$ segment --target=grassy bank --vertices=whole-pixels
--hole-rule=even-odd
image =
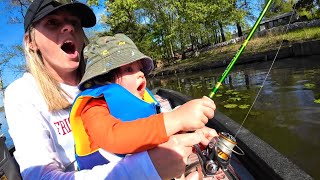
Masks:
[[[243,52],[242,56],[250,56],[272,50],[277,50],[280,46],[282,41],[284,40],[281,47],[283,48],[291,45],[295,43],[308,41],[315,40],[320,40],[320,27],[313,27],[311,28],[306,28],[293,31],[289,32],[285,34],[278,34],[278,35],[270,33],[263,37],[255,38],[251,39],[246,48]],[[160,68],[156,68],[152,74],[156,74],[163,71],[170,70],[174,70],[180,68],[186,68],[192,66],[196,66],[205,63],[216,61],[231,60],[239,48],[242,42],[231,45],[213,49],[209,51],[201,53],[200,56],[196,57],[188,58],[180,61],[175,64],[166,67]]]

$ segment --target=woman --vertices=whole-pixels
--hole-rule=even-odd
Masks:
[[[209,136],[215,135],[215,131],[207,128],[197,133],[182,134],[170,137],[169,141],[152,150],[128,156],[119,162],[112,162],[106,165],[97,166],[90,170],[76,171],[74,152],[74,143],[68,119],[70,105],[78,92],[77,85],[82,77],[84,64],[82,53],[85,43],[85,36],[82,27],[93,27],[96,22],[96,17],[89,7],[76,1],[68,3],[62,3],[52,0],[35,0],[28,9],[24,22],[25,31],[24,42],[27,65],[27,72],[19,79],[14,82],[5,90],[5,108],[10,134],[16,147],[15,157],[19,165],[23,179],[120,179],[127,179],[134,177],[148,179],[164,179],[178,176],[183,173],[187,156],[191,153],[191,146],[202,141],[206,144]]]

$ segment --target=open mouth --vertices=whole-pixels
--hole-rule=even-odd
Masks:
[[[61,48],[65,53],[70,54],[74,54],[76,50],[75,44],[74,43],[70,41],[65,41],[67,42],[64,42],[62,46],[61,47]]]
[[[138,86],[137,90],[139,93],[142,98],[146,87],[146,86],[145,82],[143,82]]]

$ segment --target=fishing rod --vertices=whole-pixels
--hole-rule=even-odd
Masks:
[[[237,145],[236,139],[230,133],[221,132],[218,137],[213,138],[210,142],[208,146],[203,150],[201,150],[198,144],[194,145],[201,167],[201,170],[204,176],[205,177],[212,176],[221,168],[225,173],[229,179],[238,179],[237,175],[234,172],[230,165],[231,157],[232,152],[233,152],[239,155],[244,155],[244,152]],[[227,76],[242,53],[259,25],[265,14],[271,5],[273,0],[268,0],[268,1],[248,35],[231,61],[219,79],[219,80],[215,85],[209,95],[210,99],[214,96],[224,80]],[[232,150],[235,147],[237,147],[239,151]],[[191,169],[192,167],[187,168]]]
[[[248,35],[244,42],[242,44],[237,52],[227,67],[224,72],[219,79],[219,80],[215,85],[211,92],[210,91],[209,97],[212,98],[216,93],[219,88],[229,73],[240,56],[244,50],[260,23],[268,9],[272,3],[272,0],[269,0],[268,2],[261,13],[260,14],[258,18]]]

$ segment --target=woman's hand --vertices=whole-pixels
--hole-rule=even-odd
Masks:
[[[207,146],[212,138],[218,136],[218,135],[215,129],[210,128],[205,126],[205,127],[202,128],[195,131],[199,136],[201,140],[201,144],[205,146]]]
[[[179,134],[171,136],[167,142],[162,144],[155,148],[148,151],[150,157],[159,175],[163,179],[168,179],[176,177],[180,177],[185,172],[185,168],[187,164],[187,160],[188,156],[192,153],[192,146],[201,142],[201,136],[196,133],[186,133],[184,134]]]
[[[192,146],[200,143],[206,146],[212,138],[218,135],[216,131],[208,127],[204,127],[202,128],[195,131],[197,132],[191,133],[177,134],[170,137],[168,141],[149,151],[149,155],[159,175],[163,179],[168,179],[176,177],[181,177],[181,175],[185,173],[185,168],[187,164],[187,159],[192,152]],[[219,172],[216,177],[220,177]]]
[[[225,178],[225,174],[224,173],[220,168],[213,177],[207,177],[205,178],[201,176],[203,176],[202,173],[197,172],[199,171],[194,171],[185,177],[185,180],[201,180],[199,179],[206,180],[220,180]]]
[[[200,142],[203,146],[207,146],[212,138],[218,136],[217,132],[213,129],[205,126],[205,127],[202,128],[195,131],[198,135],[201,140],[201,142]],[[189,180],[197,180],[201,179],[206,180],[218,179],[216,180],[224,179],[225,175],[223,171],[221,169],[212,177],[203,178],[202,176],[203,176],[202,172],[197,172],[202,170],[198,169],[194,169],[193,171],[184,178],[179,178],[182,180],[182,179]],[[198,157],[195,155],[197,154],[191,154],[193,155],[188,157],[191,158],[191,157],[196,158],[196,160],[194,159],[190,161],[193,162],[194,162],[198,160]]]

